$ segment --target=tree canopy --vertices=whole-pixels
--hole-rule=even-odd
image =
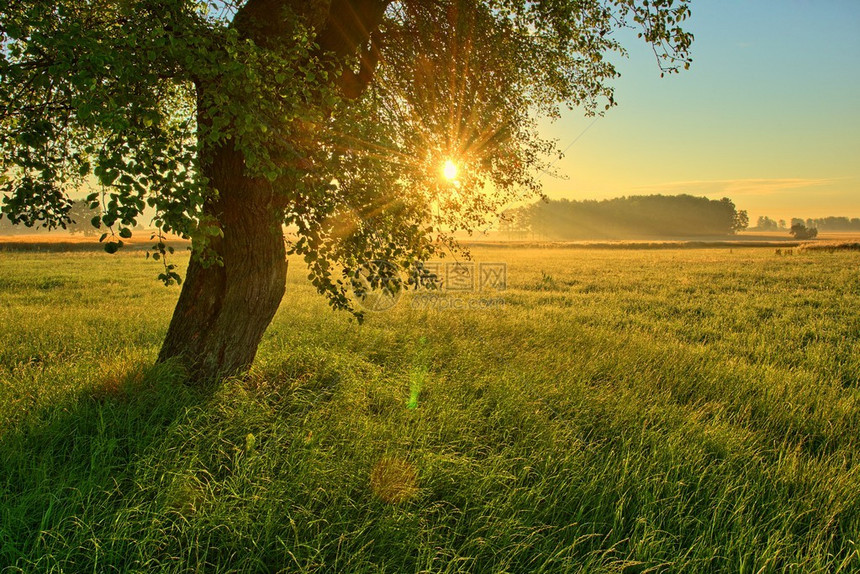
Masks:
[[[230,257],[261,269],[272,264],[247,257],[267,241],[255,235],[261,227],[279,238],[283,224],[297,230],[287,250],[305,257],[313,283],[336,307],[349,308],[349,289],[361,269],[379,260],[393,261],[409,281],[421,281],[420,264],[442,245],[452,245],[451,233],[483,223],[512,198],[539,193],[538,171],[557,150],[537,133],[536,117],[558,115],[562,106],[581,106],[589,114],[614,106],[611,80],[618,74],[606,55],[625,51],[616,38],[619,27],[637,27],[665,72],[688,66],[692,35],[680,28],[690,13],[688,0],[398,0],[209,0],[9,0],[0,10],[0,154],[4,216],[15,222],[53,227],[67,224],[73,191],[96,182],[89,200],[102,214],[92,222],[103,229],[108,251],[116,251],[149,206],[157,229],[193,239],[192,265],[223,267],[220,287],[203,287],[201,292],[230,291]],[[460,176],[454,183],[440,176],[440,167],[446,159],[458,163]],[[171,264],[161,276],[169,283],[181,279]],[[152,246],[158,256],[166,255],[162,240]]]

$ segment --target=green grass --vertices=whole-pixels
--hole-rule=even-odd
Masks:
[[[328,310],[293,261],[285,301],[263,342],[252,374],[203,393],[187,387],[175,366],[152,366],[178,292],[154,281],[157,268],[137,254],[0,254],[0,572],[851,572],[860,570],[860,277],[857,252],[807,252],[779,258],[772,249],[542,250],[480,248],[475,259],[509,263],[505,307],[482,310],[415,310],[403,299],[393,311],[371,315],[363,326]]]

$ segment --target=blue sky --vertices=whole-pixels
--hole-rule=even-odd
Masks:
[[[631,32],[620,36],[630,53],[628,59],[614,58],[622,75],[614,84],[619,105],[593,123],[576,109],[554,124],[543,123],[543,135],[558,139],[561,149],[583,134],[555,167],[566,179],[544,178],[545,191],[550,197],[599,198],[648,193],[683,193],[732,198],[740,209],[747,209],[754,220],[759,214],[779,218],[837,215],[860,217],[860,1],[811,0],[693,0],[688,29],[695,34],[692,69],[662,79],[650,49]]]

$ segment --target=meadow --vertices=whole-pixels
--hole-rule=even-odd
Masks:
[[[474,261],[506,263],[507,287],[492,305],[416,305],[408,294],[386,313],[370,313],[362,325],[331,310],[306,280],[299,260],[291,262],[286,295],[249,375],[205,390],[188,386],[177,366],[153,364],[179,290],[157,283],[158,266],[137,253],[0,253],[0,572],[335,572],[339,573],[570,572],[856,572],[860,566],[860,252],[796,251],[778,256],[773,248],[633,249],[476,248]],[[468,304],[484,294],[457,295]]]

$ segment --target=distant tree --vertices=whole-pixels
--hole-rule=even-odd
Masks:
[[[801,218],[792,218],[791,221],[791,227],[793,228],[797,225],[804,225],[805,227],[805,221]]]
[[[97,235],[97,229],[91,221],[100,219],[101,214],[98,208],[91,207],[90,203],[84,200],[74,200],[72,203],[68,213],[69,222],[65,226],[71,234],[81,233],[85,236],[93,236]]]
[[[748,214],[746,210],[739,210],[736,215],[733,222],[733,231],[738,232],[743,231],[749,227],[749,219]]]
[[[802,239],[800,240],[816,238],[818,231],[816,228],[808,228],[801,223],[796,223],[792,225],[789,233],[797,239]]]
[[[733,234],[746,228],[748,224],[748,217],[745,211],[738,212],[733,201],[729,197],[725,197],[720,200],[721,205],[724,210],[723,216],[725,219],[729,232]]]
[[[787,228],[787,224],[785,220],[784,219],[780,219],[778,222],[778,225],[779,229],[785,229]]]
[[[523,237],[529,232],[529,227],[526,218],[527,211],[523,209],[507,209],[499,216],[499,230],[501,234],[509,240]]]
[[[760,231],[771,231],[780,229],[778,223],[774,220],[766,216],[759,216],[757,222],[756,229]]]

